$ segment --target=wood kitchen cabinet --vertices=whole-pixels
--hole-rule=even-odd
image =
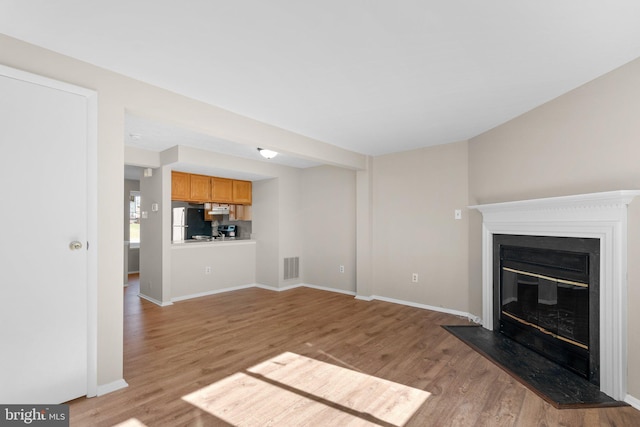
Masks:
[[[252,201],[252,181],[237,180],[175,171],[172,171],[172,200],[202,203],[208,202],[228,204],[247,205],[251,205]]]
[[[246,205],[252,205],[252,182],[250,181],[233,180],[233,203],[237,204]]]
[[[233,203],[233,180],[224,178],[211,177],[211,201],[218,203]]]
[[[208,176],[192,174],[190,176],[190,196],[189,200],[196,201],[207,202],[211,200],[211,182],[212,178]]]
[[[249,205],[230,205],[229,220],[232,221],[252,221],[252,210],[251,212],[252,207]]]
[[[172,171],[171,176],[172,200],[182,200],[186,201],[190,199],[191,192],[190,181],[190,174],[182,172]]]

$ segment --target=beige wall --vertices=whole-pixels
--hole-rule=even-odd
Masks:
[[[304,283],[322,287],[328,287],[344,291],[355,292],[356,288],[356,204],[356,171],[328,166],[305,169],[302,173],[302,188],[300,217],[302,221],[302,239],[304,246],[302,259]],[[344,273],[340,273],[339,265],[345,266]]]
[[[140,249],[140,293],[158,302],[169,301],[169,295],[163,295],[163,260],[162,255],[163,239],[166,234],[163,229],[162,208],[155,212],[152,211],[152,204],[157,203],[161,208],[163,189],[163,174],[162,168],[155,168],[151,177],[145,177],[140,181],[141,203],[141,209],[142,215],[140,229],[141,244]],[[147,218],[143,218],[146,211]],[[166,231],[171,233],[170,228]]]
[[[372,255],[373,217],[373,157],[368,157],[366,162],[367,166],[365,170],[360,170],[356,172],[356,293],[358,298],[367,299],[373,295],[373,272]]]
[[[178,126],[182,126],[225,139],[256,147],[262,146],[351,168],[365,167],[366,157],[211,106],[105,70],[0,34],[0,64],[95,90],[98,94],[98,258],[98,384],[106,386],[123,379],[123,296],[122,291],[123,255],[122,232],[124,226],[122,213],[124,165],[124,117],[127,110],[142,116],[169,121]]]
[[[486,203],[614,190],[640,188],[640,119],[640,63],[639,59],[469,141],[469,204]],[[640,313],[636,308],[640,302],[640,263],[636,262],[640,247],[639,220],[640,201],[635,201],[630,208],[629,235],[629,358],[628,392],[633,396],[640,397],[640,332],[635,325],[640,324]],[[470,253],[469,272],[470,294],[479,299],[481,287],[480,248],[481,220],[478,213],[473,215],[470,225]],[[481,307],[475,302],[471,307],[474,313],[479,315]]]
[[[432,306],[467,312],[469,304],[468,297],[467,253],[468,249],[467,190],[467,142],[459,142],[450,144],[376,157],[373,161],[373,231],[372,236],[373,294],[380,296]],[[453,219],[455,209],[463,209],[461,221]],[[412,273],[419,273],[419,283],[411,283]]]
[[[358,188],[367,190],[366,198],[359,192],[358,199],[372,208],[360,207],[359,219],[370,214],[372,224],[366,245],[371,251],[371,278],[365,293],[481,314],[479,244],[480,218],[464,209],[462,221],[453,220],[453,210],[471,204],[629,188],[640,188],[640,169],[637,165],[640,99],[640,59],[491,131],[465,142],[378,157],[368,164],[366,157],[249,119],[37,47],[0,35],[0,64],[96,90],[98,94],[98,385],[108,384],[122,379],[122,271],[123,265],[122,218],[124,148],[123,144],[125,111],[162,120],[225,139],[254,146],[260,145],[360,171]],[[253,187],[263,194],[255,199],[256,209],[278,217],[277,224],[254,222],[256,233],[275,237],[277,252],[272,257],[297,256],[305,252],[297,233],[304,223],[300,213],[301,178],[293,172],[286,177],[263,181]],[[282,286],[282,266],[260,261],[261,254],[271,253],[268,243],[257,247],[256,281],[271,285]],[[640,314],[632,305],[640,301],[640,266],[631,257],[629,270],[630,326],[640,324]],[[630,255],[640,254],[639,203],[634,203],[630,213]],[[629,365],[629,393],[640,397],[640,364]],[[629,360],[640,360],[640,333],[629,327]],[[420,274],[420,283],[412,284],[410,280],[413,272]],[[280,201],[277,206],[264,202],[273,195]],[[167,194],[163,194],[161,203],[166,205]]]
[[[293,257],[300,257],[300,262],[302,263],[303,243],[301,236],[302,219],[300,215],[301,206],[300,197],[302,189],[301,184],[301,171],[296,169],[283,174],[277,179],[278,189],[278,228],[279,246],[278,251],[279,255],[278,260],[278,286],[282,287],[294,285],[302,283],[302,271],[301,270],[298,278],[284,280],[284,258]],[[301,264],[300,270],[304,269]]]
[[[278,178],[270,179],[253,182],[252,233],[257,241],[256,246],[256,280],[258,284],[274,287],[279,287],[279,223],[278,219],[279,209],[278,203],[273,203],[279,199],[279,195]]]
[[[208,243],[204,244],[194,243],[171,247],[171,299],[196,296],[234,287],[255,285],[255,273],[256,247],[254,242],[245,242],[241,243]],[[211,272],[207,274],[204,267],[211,267]]]

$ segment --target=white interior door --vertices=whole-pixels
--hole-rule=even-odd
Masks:
[[[87,181],[88,101],[86,96],[14,77],[9,77],[0,68],[0,185],[2,200],[0,213],[0,403],[55,404],[88,394],[88,324],[87,231]]]

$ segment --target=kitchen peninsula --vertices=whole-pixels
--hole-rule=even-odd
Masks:
[[[256,240],[248,239],[201,241],[184,243],[176,242],[171,245],[171,267],[172,301],[177,301],[255,285],[256,247]]]
[[[172,171],[172,206],[173,214],[171,254],[171,300],[177,301],[255,285],[256,241],[251,239],[251,209],[252,193],[251,182]],[[190,216],[191,223],[185,219]]]

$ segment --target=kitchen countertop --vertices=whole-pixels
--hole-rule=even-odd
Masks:
[[[229,245],[246,244],[255,244],[255,240],[248,238],[225,238],[224,240],[220,239],[208,240],[195,240],[197,239],[177,241],[172,242],[172,247],[190,247],[213,246]]]

